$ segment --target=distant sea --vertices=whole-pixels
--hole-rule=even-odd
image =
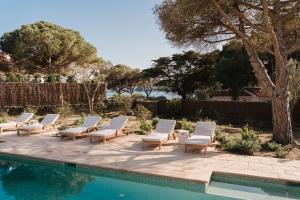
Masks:
[[[158,90],[154,90],[151,94],[150,97],[155,97],[164,96],[168,99],[179,98],[181,97],[177,95],[177,94],[169,92],[162,91]],[[112,96],[117,93],[116,92],[109,90],[108,89],[106,96],[108,98],[112,97]],[[133,93],[138,94],[143,94],[141,95],[145,96],[145,93],[144,92],[136,91]],[[123,92],[125,93],[121,93],[124,95],[130,95],[129,93]]]

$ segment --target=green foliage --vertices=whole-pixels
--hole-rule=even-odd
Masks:
[[[73,124],[78,127],[83,124],[86,117],[82,115],[80,119],[76,119]]]
[[[172,117],[176,116],[180,116],[181,114],[181,99],[175,99],[177,98],[170,100],[167,104],[167,115]]]
[[[4,81],[9,82],[24,82],[29,80],[22,74],[18,73],[8,72],[10,73],[6,73],[6,80]]]
[[[58,74],[49,74],[46,80],[46,82],[53,83],[61,82],[61,76]]]
[[[107,105],[106,101],[99,101],[101,102],[97,102],[94,106],[94,109],[96,113],[104,113],[106,111],[108,106]]]
[[[154,67],[144,70],[143,73],[145,77],[154,78],[158,79],[157,85],[166,87],[170,91],[178,94],[184,99],[190,98],[193,94],[195,89],[202,87],[207,87],[212,83],[213,75],[213,67],[216,61],[218,55],[217,51],[206,54],[201,55],[197,53],[192,51],[188,51],[181,54],[175,54],[170,57],[161,57],[154,61]]]
[[[194,131],[193,130],[193,126],[192,123],[187,120],[186,118],[182,118],[181,123],[180,121],[181,125],[181,129],[188,130],[190,132]]]
[[[72,107],[71,104],[67,103],[69,102],[64,101],[62,105],[55,108],[55,112],[59,114],[60,114],[61,118],[63,118],[63,119],[70,115],[72,115],[74,112]]]
[[[223,147],[227,150],[236,152],[241,154],[252,155],[253,155],[254,152],[256,152],[260,151],[261,147],[259,138],[256,132],[253,131],[246,127],[244,127],[240,137],[235,136],[231,136],[224,138],[223,145]]]
[[[122,113],[123,114],[127,114],[131,112],[132,104],[131,98],[127,96],[116,94],[118,95],[114,95],[110,98],[108,107],[109,109],[109,110]]]
[[[0,45],[2,50],[10,55],[16,61],[28,71],[38,71],[46,73],[58,73],[68,66],[72,63],[75,63],[79,65],[86,63],[92,63],[97,61],[97,55],[96,48],[94,47],[83,39],[79,32],[59,26],[45,21],[41,21],[34,24],[24,25],[19,29],[4,34],[0,39]]]
[[[137,105],[136,109],[135,110],[135,114],[137,118],[138,119],[144,121],[150,118],[151,118],[152,114],[152,112],[148,109],[142,105]]]
[[[152,129],[153,128],[151,124],[144,121],[143,121],[140,126],[141,132],[144,136],[145,135],[149,133],[150,133],[150,132]]]
[[[30,106],[26,106],[24,110],[26,112],[30,113],[37,114],[38,110],[38,107],[36,106],[32,106],[28,105]]]
[[[5,123],[7,123],[7,120],[4,118],[0,118],[0,124]]]
[[[58,127],[58,130],[61,131],[62,130],[66,130],[68,127],[65,125],[60,125],[62,126]]]
[[[270,151],[276,151],[280,146],[281,148],[281,145],[276,143],[275,141],[271,141],[273,142],[268,142],[267,145],[267,149]]]
[[[289,152],[288,151],[288,150],[281,146],[280,146],[276,149],[275,154],[276,158],[286,158]]]
[[[245,49],[241,43],[234,41],[224,46],[223,45],[223,50],[219,53],[220,60],[216,66],[216,76],[217,80],[221,82],[225,88],[229,88],[232,92],[233,96],[232,95],[233,99],[238,99],[241,89],[247,86],[256,84],[256,79],[251,67],[249,60],[248,55]]]
[[[66,77],[68,78],[67,79],[66,82],[69,83],[77,83],[77,81],[75,77],[76,76],[70,75]]]
[[[159,120],[159,117],[154,117],[152,120],[152,126],[156,126]]]
[[[203,88],[199,88],[194,91],[194,95],[197,101],[198,100],[206,100],[213,97],[215,92],[222,89],[222,84],[220,82],[216,82],[211,86]]]

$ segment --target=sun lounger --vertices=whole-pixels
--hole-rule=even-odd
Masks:
[[[83,124],[79,127],[70,128],[65,130],[60,131],[61,139],[62,139],[65,137],[72,138],[74,141],[77,136],[83,136],[87,135],[87,133],[92,131],[97,130],[97,127],[100,121],[101,121],[101,117],[99,116],[90,116],[86,118]]]
[[[105,143],[107,139],[111,139],[117,137],[122,133],[124,133],[126,123],[128,122],[128,117],[126,116],[118,116],[120,117],[116,117],[111,120],[108,126],[102,126],[100,130],[89,134],[90,142],[93,142],[95,138],[96,139],[99,139]]]
[[[25,126],[18,128],[18,136],[20,133],[24,133],[29,135],[33,133],[38,133],[46,131],[49,131],[55,128],[55,124],[59,117],[59,114],[47,114],[43,120],[39,123]]]
[[[190,147],[199,148],[204,149],[205,154],[207,152],[207,148],[213,141],[214,143],[215,133],[216,123],[214,122],[208,122],[198,121],[196,125],[195,130],[193,134],[185,143],[185,152],[187,152],[189,146]]]
[[[160,119],[157,125],[155,130],[150,134],[142,138],[142,146],[144,149],[144,144],[148,143],[149,144],[155,144],[159,145],[159,149],[161,149],[162,145],[169,140],[172,136],[175,138],[174,130],[176,122],[177,121],[173,120]]]
[[[16,130],[18,127],[26,125],[26,122],[27,124],[29,120],[33,117],[33,113],[25,113],[21,114],[18,118],[17,117],[15,121],[9,121],[6,123],[4,123],[0,124],[0,133],[2,133],[2,131],[7,130],[12,130],[10,129]]]

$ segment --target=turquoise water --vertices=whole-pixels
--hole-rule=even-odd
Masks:
[[[209,187],[207,192],[211,194],[215,194],[227,196],[234,198],[244,199],[251,200],[263,200],[267,199],[274,200],[281,200],[300,199],[300,184],[275,181],[265,179],[261,179],[246,177],[215,174],[212,176],[212,180]]]
[[[152,176],[147,176],[130,173],[125,173],[104,169],[98,170],[81,167],[74,168],[74,165],[68,165],[40,162],[41,161],[25,160],[18,158],[5,157],[0,157],[0,199],[3,200],[97,200],[181,200],[211,200],[215,199],[222,200],[233,199],[204,193],[204,187],[202,184],[161,178]]]

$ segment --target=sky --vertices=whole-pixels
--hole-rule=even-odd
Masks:
[[[68,28],[79,31],[86,41],[97,47],[98,55],[106,60],[110,61],[114,64],[124,64],[136,68],[147,68],[152,66],[152,60],[164,56],[169,56],[175,53],[182,52],[184,49],[173,48],[171,44],[166,40],[164,34],[160,29],[153,13],[153,7],[163,0],[1,0],[0,9],[0,35],[6,32],[12,31],[24,24],[30,24],[42,20],[48,21],[62,26]]]

